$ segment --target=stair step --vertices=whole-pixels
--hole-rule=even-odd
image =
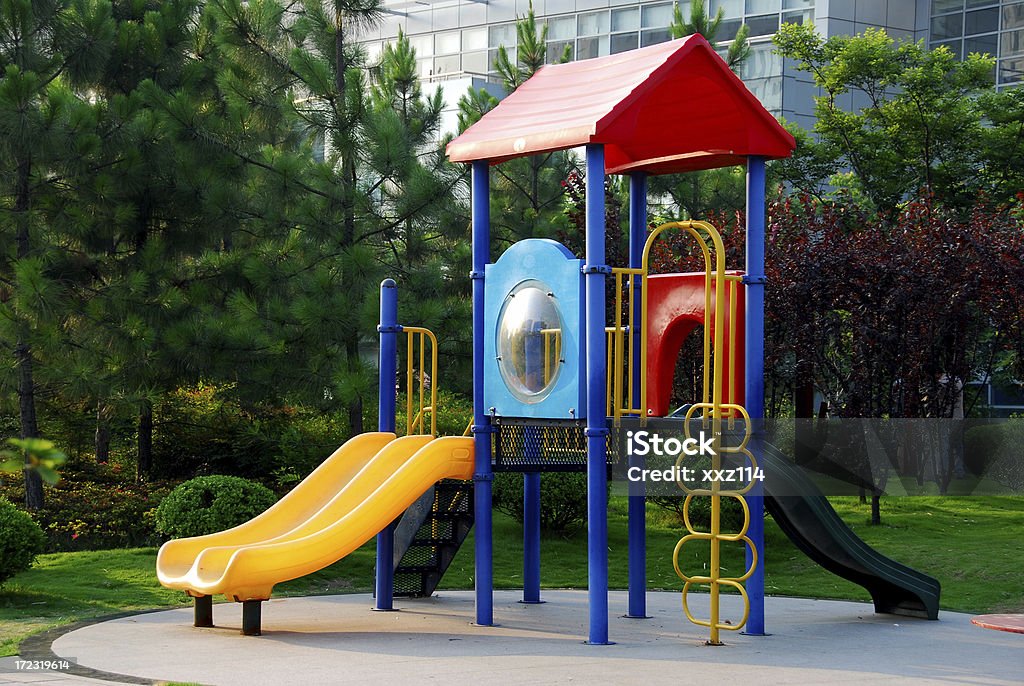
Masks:
[[[405,573],[410,574],[418,573],[419,574],[428,573],[437,571],[437,564],[432,565],[417,565],[399,566],[395,568],[394,573],[399,574]]]
[[[434,547],[453,544],[456,541],[452,538],[414,538],[410,544],[410,548],[419,546],[422,547]]]

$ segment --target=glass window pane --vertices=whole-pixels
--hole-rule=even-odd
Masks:
[[[462,42],[463,50],[480,50],[488,48],[487,30],[483,28],[464,30],[462,33]]]
[[[988,54],[994,58],[997,53],[997,34],[990,34],[992,35],[973,37],[964,40],[964,55],[972,53]]]
[[[626,31],[630,31],[639,29],[639,12],[638,8],[626,8],[628,9],[613,10],[611,16],[611,29],[613,32]]]
[[[409,36],[410,45],[415,52],[417,58],[427,58],[433,56],[433,35],[427,33],[426,35],[414,36]]]
[[[799,25],[814,23],[814,10],[812,9],[807,10],[795,12],[788,12],[783,15],[782,23],[787,23]]]
[[[668,28],[662,29],[651,29],[642,31],[641,36],[641,47],[645,47],[649,45],[665,42],[671,39],[671,34]]]
[[[773,52],[773,46],[769,44],[762,44],[753,48],[748,59],[744,61],[741,67],[740,76],[744,81],[780,75],[782,74],[782,58]]]
[[[642,7],[642,28],[661,28],[666,27],[672,22],[673,10],[672,4],[667,4],[652,5]]]
[[[766,15],[754,17],[748,17],[746,22],[749,27],[751,37],[757,36],[770,35],[777,32],[779,24],[779,17],[776,13],[775,15]]]
[[[1000,35],[1000,56],[1005,57],[1024,54],[1024,30],[1018,30],[1005,32]]]
[[[611,36],[610,43],[610,53],[614,54],[637,48],[638,46],[638,32],[631,32],[629,33],[615,34]]]
[[[758,14],[772,12],[778,12],[780,9],[780,0],[745,0],[745,10],[747,14]]]
[[[575,59],[572,49],[574,46],[574,40],[561,40],[559,41],[549,41],[547,44],[547,63],[551,64],[561,62],[565,53],[566,46],[570,48],[568,56],[569,60]]]
[[[609,55],[609,36],[596,36],[594,37],[581,38],[577,40],[577,46],[576,59],[588,59],[594,57]]]
[[[932,5],[932,14],[934,15],[956,10],[963,9],[964,0],[933,0]]]
[[[578,15],[578,36],[590,36],[609,33],[609,13],[605,11],[582,14]]]
[[[720,23],[718,31],[716,35],[716,42],[731,41],[734,39],[742,23],[742,19],[735,19],[731,20],[724,20]]]
[[[933,43],[930,45],[931,49],[937,49],[941,47],[944,47],[950,50],[957,59],[962,59],[962,40],[955,40],[953,41],[948,41],[940,43]]]
[[[991,8],[982,10],[969,12],[965,13],[965,24],[964,31],[965,35],[990,32],[998,30],[998,8]]]
[[[495,48],[488,51],[488,72],[492,72],[496,69],[495,65],[498,52]],[[516,49],[512,47],[506,47],[507,58],[515,65],[517,58]]]
[[[742,17],[744,8],[744,0],[710,0],[710,16],[714,17],[720,8],[724,10],[724,17],[731,18]]]
[[[460,52],[460,32],[455,32],[439,33],[435,35],[435,55],[448,55]]]
[[[1002,8],[1002,30],[1020,28],[1024,28],[1024,2],[1011,5],[1007,5]]]
[[[561,18],[551,19],[547,21],[548,30],[547,37],[547,41],[560,40],[565,40],[575,38],[576,24],[575,17],[563,17]]]
[[[999,79],[1000,83],[1017,83],[1024,80],[1024,58],[1014,57],[1016,58],[1000,60],[999,67]]]
[[[966,5],[967,9],[989,6],[998,6],[999,3],[998,0],[966,0]]]
[[[460,55],[456,54],[442,57],[436,57],[434,61],[434,75],[459,73],[461,70],[461,62]]]
[[[783,0],[783,9],[813,8],[814,4],[814,0]]]
[[[433,60],[429,58],[417,60],[417,69],[418,75],[422,78],[427,78],[432,74],[433,68]]]
[[[782,78],[771,78],[769,79],[759,79],[751,81],[746,84],[750,90],[761,102],[765,108],[772,112],[780,112],[782,105]]]
[[[930,39],[935,41],[962,36],[962,27],[963,15],[958,13],[939,17],[933,17],[931,21],[931,28]]]
[[[463,71],[474,74],[484,74],[488,71],[487,56],[487,51],[475,51],[462,54],[462,65]]]
[[[515,47],[517,41],[515,25],[511,23],[492,26],[488,27],[489,35],[489,47],[497,47],[503,45],[509,48]]]

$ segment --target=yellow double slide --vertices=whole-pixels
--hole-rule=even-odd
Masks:
[[[394,433],[373,432],[352,437],[292,491],[264,513],[233,529],[205,536],[170,541],[160,548],[157,564],[158,579],[165,587],[183,590],[194,596],[222,594],[235,601],[268,600],[275,584],[315,572],[348,555],[397,518],[436,482],[445,479],[469,479],[473,475],[473,438],[418,435],[398,438]]]

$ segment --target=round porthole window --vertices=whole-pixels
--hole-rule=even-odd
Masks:
[[[519,284],[506,297],[497,320],[497,345],[498,365],[503,381],[516,398],[525,403],[537,403],[544,399],[555,386],[561,367],[562,335],[564,323],[555,297],[542,282],[531,280]]]

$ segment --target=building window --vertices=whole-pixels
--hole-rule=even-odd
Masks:
[[[667,4],[649,5],[641,7],[642,13],[642,28],[665,28],[671,24],[673,17],[673,5]]]
[[[964,54],[968,55],[972,53],[987,54],[993,57],[997,56],[998,45],[996,33],[991,35],[971,37],[964,40]]]
[[[575,38],[576,34],[576,18],[571,16],[569,17],[561,17],[547,20],[548,31],[547,36],[548,41],[556,41],[571,40]]]
[[[772,12],[777,12],[781,9],[780,4],[780,0],[745,0],[745,8],[746,14],[758,14]]]
[[[640,40],[641,42],[641,47],[652,45],[669,41],[671,38],[671,31],[667,28],[662,29],[650,29],[642,31]]]
[[[932,5],[932,14],[935,15],[953,11],[962,10],[964,6],[964,0],[933,0]]]
[[[577,41],[577,49],[575,58],[582,60],[609,54],[609,36],[595,36],[593,37],[579,38]]]
[[[1015,57],[1015,58],[999,60],[999,82],[1002,84],[1018,83],[1024,80],[1024,58]]]
[[[567,46],[570,50],[568,55],[570,60],[575,59],[572,49],[575,41],[571,40],[547,41],[547,63],[551,64],[561,62]]]
[[[435,55],[450,55],[460,53],[461,47],[460,32],[453,32],[439,33],[435,35]]]
[[[800,25],[813,23],[814,19],[814,9],[804,10],[804,11],[791,12],[783,13],[782,22],[791,24]]]
[[[742,19],[732,19],[730,20],[724,20],[720,23],[718,31],[716,35],[716,42],[720,43],[723,42],[732,41],[735,37],[742,25]]]
[[[615,54],[638,48],[638,32],[625,33],[615,34],[610,37],[610,53]]]
[[[515,46],[517,41],[515,24],[509,23],[507,24],[497,25],[488,27],[489,35],[489,47],[495,48],[503,45],[507,47]]]
[[[751,17],[747,17],[746,23],[749,27],[750,37],[771,35],[778,31],[779,23],[779,17],[777,13],[771,15],[767,15]]]
[[[638,8],[628,8],[626,9],[613,10],[611,14],[611,32],[634,31],[639,29],[640,25]]]
[[[1024,28],[1024,3],[1018,3],[1002,7],[1002,28],[1004,31],[1009,29]]]
[[[934,17],[931,20],[930,38],[934,41],[938,41],[962,36],[963,26],[963,14],[957,13],[957,14]]]
[[[468,51],[485,50],[488,46],[488,34],[486,28],[479,28],[475,29],[462,30],[462,49]]]
[[[606,10],[578,15],[578,29],[577,34],[582,37],[608,34],[610,30],[609,14]]]
[[[724,9],[723,15],[727,18],[742,17],[744,12],[744,0],[710,0],[710,16],[714,17],[717,13],[719,9]]]
[[[999,16],[998,8],[991,8],[965,13],[964,35],[993,32],[998,30]]]

